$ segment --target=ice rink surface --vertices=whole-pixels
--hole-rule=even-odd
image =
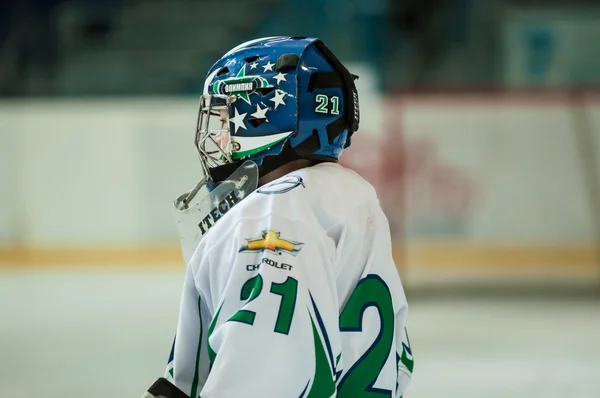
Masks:
[[[172,272],[166,269],[106,270],[58,270],[0,271],[0,398],[137,398],[151,382],[163,372],[175,329],[183,269],[174,267]],[[415,373],[406,398],[507,398],[600,398],[600,302],[577,300],[448,299],[444,300],[416,300],[410,303],[409,328],[415,359]]]

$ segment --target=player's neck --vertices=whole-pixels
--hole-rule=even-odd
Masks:
[[[279,178],[287,174],[297,170],[312,166],[313,162],[309,160],[304,159],[301,159],[288,163],[270,172],[259,179],[258,185],[259,187],[270,182]]]

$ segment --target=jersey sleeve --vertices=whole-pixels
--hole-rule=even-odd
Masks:
[[[239,223],[206,258],[199,277],[210,291],[208,300],[215,305],[214,315],[208,330],[208,352],[211,369],[201,394],[201,398],[252,397],[330,397],[335,395],[336,358],[340,359],[341,349],[338,326],[338,306],[333,267],[335,248],[333,241],[303,222],[272,216],[267,220],[249,219]]]
[[[414,359],[406,326],[405,317],[404,315],[401,320],[397,318],[398,325],[397,334],[397,349],[396,353],[398,374],[397,378],[396,397],[401,398],[403,397],[411,380],[414,364]]]
[[[396,357],[397,377],[395,398],[399,398],[403,397],[411,380],[414,366],[414,359],[407,328],[407,321],[408,307],[402,287],[398,287],[397,292],[403,291],[398,297],[399,307],[395,316],[395,335]]]
[[[209,370],[208,356],[206,350],[206,332],[210,320],[209,311],[195,284],[192,270],[188,265],[181,298],[179,316],[176,335],[174,340],[165,374],[165,378],[191,397],[197,397],[199,392],[205,381]]]

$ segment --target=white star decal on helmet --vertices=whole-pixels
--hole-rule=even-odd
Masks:
[[[275,106],[274,107],[275,111],[279,105],[286,105],[284,101],[284,97],[286,94],[285,92],[280,90],[276,90],[274,98],[271,98],[270,101],[274,102]]]
[[[244,120],[247,114],[248,113],[239,114],[237,108],[234,108],[235,116],[232,118],[230,118],[230,122],[234,124],[235,128],[233,134],[236,134],[239,128],[244,128],[242,129],[247,130]]]
[[[258,63],[256,62],[254,62],[250,64],[250,69],[252,70],[257,68],[258,67]]]
[[[274,78],[277,82],[277,84],[280,84],[282,80],[283,81],[287,81],[285,77],[287,75],[284,73],[280,73],[275,76],[274,77]]]
[[[263,109],[260,108],[260,104],[257,104],[256,107],[256,112],[250,115],[258,119],[267,119],[266,114],[269,108],[267,107],[266,107]]]
[[[263,73],[269,71],[273,71],[273,67],[276,65],[269,62],[271,61],[268,61],[266,65],[263,66],[264,70]]]

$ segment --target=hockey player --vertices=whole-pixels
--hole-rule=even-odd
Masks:
[[[176,200],[178,224],[187,268],[176,335],[165,376],[152,385],[144,397],[260,398],[402,397],[411,378],[413,358],[406,330],[407,302],[393,259],[389,227],[372,186],[352,171],[336,163],[359,124],[359,104],[353,76],[320,40],[301,37],[273,37],[249,41],[229,51],[209,70],[201,102],[195,138],[205,176],[195,189]]]

